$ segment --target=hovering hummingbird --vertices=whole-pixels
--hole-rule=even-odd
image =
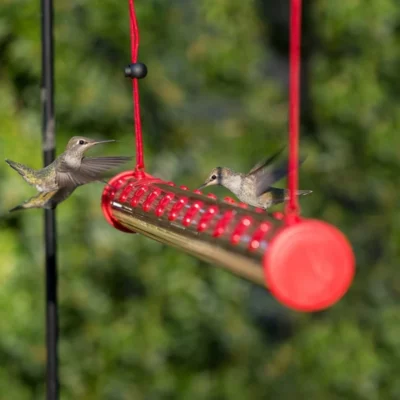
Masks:
[[[276,188],[271,186],[274,182],[278,181],[287,175],[287,161],[283,162],[276,167],[272,167],[272,163],[282,151],[281,150],[269,158],[258,163],[246,174],[236,172],[226,167],[218,167],[213,169],[204,184],[199,187],[199,189],[213,185],[220,185],[225,187],[233,193],[243,202],[255,207],[266,209],[276,204],[283,202],[289,198],[289,194],[287,189]],[[297,190],[297,196],[306,195],[313,192],[310,190]]]
[[[115,157],[84,157],[84,153],[90,148],[98,144],[112,142],[116,140],[106,140],[100,141],[91,139],[84,137],[75,136],[70,139],[67,145],[66,150],[49,165],[39,170],[35,170],[24,165],[7,159],[5,161],[22,176],[27,183],[35,187],[39,193],[23,203],[10,210],[10,212],[21,209],[36,208],[54,209],[60,203],[70,196],[77,187],[95,181],[103,180],[103,173],[132,159],[132,157],[117,156]]]

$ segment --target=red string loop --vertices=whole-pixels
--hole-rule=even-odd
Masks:
[[[144,177],[144,171],[145,167],[144,160],[143,146],[142,129],[140,113],[140,102],[138,82],[138,78],[132,78],[132,84],[134,113],[135,134],[136,144],[136,160],[135,175],[138,179]],[[139,44],[139,30],[134,5],[134,0],[129,0],[130,24],[131,55],[131,59],[132,63],[137,63]]]
[[[300,99],[300,73],[301,53],[300,49],[301,43],[301,0],[291,0],[290,23],[290,77],[289,100],[289,155],[288,178],[289,201],[286,206],[286,214],[287,222],[290,223],[299,219],[299,206],[297,197],[298,181],[299,153],[298,149],[299,145],[299,121]],[[140,102],[138,82],[137,78],[133,78],[132,83],[134,110],[134,114],[136,145],[136,165],[135,172],[138,177],[144,175],[144,160],[142,130],[140,114]],[[131,54],[132,63],[136,63],[138,57],[139,39],[139,32],[136,15],[134,7],[134,0],[129,0],[130,22]]]
[[[286,222],[290,224],[299,220],[299,205],[297,196],[298,184],[299,156],[299,122],[300,100],[300,76],[301,54],[301,0],[291,0],[290,17],[290,75],[289,98],[289,154],[288,177],[288,182],[289,200],[286,206]]]

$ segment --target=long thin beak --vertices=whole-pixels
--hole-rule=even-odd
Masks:
[[[199,187],[198,188],[197,190],[200,190],[208,186],[209,184],[209,182],[206,182]]]
[[[98,141],[94,141],[90,143],[91,146],[105,143],[116,142],[116,140],[100,140]]]

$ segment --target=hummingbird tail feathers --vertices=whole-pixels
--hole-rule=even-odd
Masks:
[[[8,159],[5,160],[8,165],[10,165],[10,167],[17,171],[20,175],[24,176],[27,169],[24,165],[13,161]]]
[[[30,184],[34,184],[34,183],[31,179],[31,175],[33,175],[29,173],[32,172],[32,169],[20,163],[18,163],[8,159],[5,160],[8,165],[15,170],[22,176],[24,180]]]
[[[289,191],[286,189],[275,188],[271,188],[270,190],[272,194],[273,202],[273,204],[278,204],[283,202],[287,200],[289,200]],[[299,190],[296,192],[297,196],[303,196],[312,193],[312,190]]]
[[[299,196],[304,196],[309,194],[312,193],[312,190],[297,190],[296,195]],[[289,200],[289,190],[286,190],[285,188],[285,200]]]
[[[298,196],[302,196],[307,195],[312,193],[312,190],[298,190],[297,193]]]
[[[25,209],[25,206],[24,208],[22,203],[21,205],[19,205],[9,210],[9,212],[13,212],[18,210]]]
[[[27,200],[21,204],[8,211],[11,212],[23,209],[41,208],[48,209],[54,209],[58,203],[62,201],[67,197],[62,190],[55,190],[57,191],[45,192],[40,192],[34,196]]]

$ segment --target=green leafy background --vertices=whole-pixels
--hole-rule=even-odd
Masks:
[[[62,399],[150,399],[231,399],[400,399],[400,281],[399,256],[400,224],[398,195],[400,134],[400,3],[396,0],[357,0],[335,1],[304,1],[302,88],[302,151],[309,155],[301,170],[301,187],[315,192],[301,201],[303,215],[328,221],[341,229],[350,238],[357,257],[357,276],[347,296],[331,309],[314,315],[293,312],[280,305],[265,291],[187,255],[139,235],[124,234],[111,228],[104,220],[99,205],[102,187],[99,183],[84,186],[58,208],[60,324],[60,374]],[[149,67],[148,77],[140,82],[147,167],[151,174],[196,188],[212,168],[222,164],[242,172],[287,142],[288,2],[269,0],[149,0],[135,2],[141,31],[140,59]],[[122,70],[130,60],[128,8],[126,1],[96,0],[55,1],[57,150],[60,154],[71,135],[119,139],[117,143],[96,150],[96,154],[134,154],[131,87]],[[35,193],[5,162],[0,163],[0,399],[43,399],[45,388],[43,214],[39,209],[10,214],[6,211]],[[40,87],[41,64],[40,7],[39,1],[2,0],[0,11],[0,155],[38,168],[42,165]],[[214,192],[222,197],[229,192],[217,187]]]

